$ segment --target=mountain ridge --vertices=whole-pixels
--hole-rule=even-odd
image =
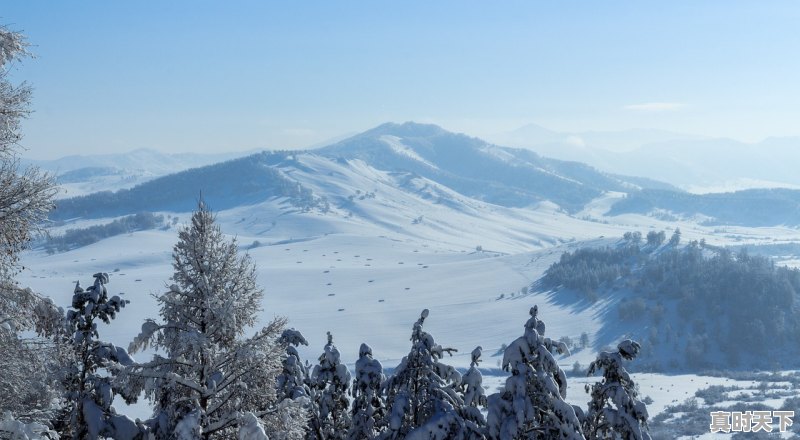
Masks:
[[[313,190],[305,187],[297,178],[310,174],[334,175],[338,165],[346,165],[368,181],[379,171],[394,175],[393,184],[408,192],[417,192],[418,188],[404,187],[401,182],[421,179],[438,184],[474,201],[508,208],[535,209],[544,202],[552,202],[567,214],[576,215],[590,203],[609,194],[626,194],[600,216],[631,213],[663,217],[698,218],[706,224],[725,224],[750,226],[791,225],[800,224],[800,191],[765,192],[770,196],[758,203],[760,215],[749,215],[754,192],[736,192],[721,196],[696,196],[654,179],[606,173],[584,163],[547,158],[527,149],[502,147],[478,138],[448,131],[436,125],[406,122],[383,124],[320,149],[267,152],[171,174],[112,193],[106,192],[60,200],[51,218],[61,220],[89,215],[101,216],[134,214],[139,211],[174,210],[190,209],[200,190],[220,208],[229,208],[238,203],[253,204],[270,197],[285,197],[292,209],[328,209],[335,199],[324,184]],[[450,197],[435,196],[434,203],[449,203]],[[305,158],[320,157],[311,167]],[[349,203],[337,202],[343,210]],[[103,172],[95,167],[93,173]]]

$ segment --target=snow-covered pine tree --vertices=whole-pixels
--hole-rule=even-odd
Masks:
[[[359,350],[359,357],[355,365],[355,375],[351,392],[353,399],[351,418],[351,428],[347,436],[348,440],[372,440],[378,436],[381,426],[381,420],[385,414],[385,406],[380,393],[381,386],[385,379],[381,363],[373,358],[372,349],[366,344],[362,343]]]
[[[318,359],[319,364],[314,367],[311,377],[313,403],[311,407],[309,438],[321,440],[346,438],[350,426],[349,403],[347,396],[347,391],[350,385],[351,376],[346,366],[341,363],[340,354],[333,342],[332,334],[327,332],[327,343],[322,354]]]
[[[284,437],[297,434],[293,424],[299,419],[304,422],[301,411],[291,405],[278,405],[275,388],[276,378],[280,371],[280,345],[276,340],[283,330],[285,319],[277,318],[248,338],[243,337],[245,330],[255,324],[263,295],[256,283],[255,268],[248,255],[238,256],[236,241],[225,238],[206,204],[201,200],[188,225],[181,229],[173,253],[174,283],[168,291],[157,297],[160,307],[161,322],[149,320],[143,324],[141,333],[130,345],[133,352],[152,346],[163,351],[165,356],[155,355],[152,361],[128,368],[125,376],[131,397],[144,390],[146,397],[155,405],[155,417],[150,423],[157,439],[189,438],[227,439],[236,437],[239,425],[248,422],[242,418],[248,411],[257,417],[270,437]]]
[[[461,375],[451,366],[445,364],[440,361],[444,353],[453,354],[454,348],[444,348],[436,343],[431,335],[423,331],[423,324],[430,311],[424,309],[413,327],[411,339],[412,348],[385,383],[383,389],[387,397],[387,413],[385,422],[387,429],[378,437],[382,439],[404,439],[408,440],[425,439],[460,439],[483,439],[483,428],[473,420],[465,419],[459,410],[464,403],[457,390],[461,383]]]
[[[122,440],[132,440],[143,435],[145,429],[126,417],[117,414],[111,405],[117,391],[112,380],[117,371],[133,362],[124,349],[99,340],[98,322],[110,323],[128,302],[117,296],[109,297],[106,285],[109,280],[107,273],[95,273],[93,285],[84,290],[76,283],[72,300],[71,309],[66,312],[67,343],[71,345],[71,362],[64,367],[63,376],[65,411],[56,426],[62,437],[77,440],[91,440],[106,437]]]
[[[277,398],[280,402],[286,399],[296,399],[309,398],[311,393],[308,385],[309,381],[308,370],[301,360],[298,352],[296,348],[300,345],[308,346],[308,342],[299,331],[292,328],[284,330],[278,341],[285,347],[286,354],[282,364],[282,371],[277,377]]]
[[[619,438],[638,440],[650,440],[647,424],[648,413],[645,404],[638,399],[638,393],[634,382],[624,367],[623,360],[633,360],[639,352],[640,348],[639,344],[630,340],[624,340],[618,344],[617,352],[601,352],[596,360],[589,365],[588,376],[598,372],[602,372],[602,379],[594,385],[586,385],[586,391],[592,396],[584,424],[584,431],[588,440]]]
[[[485,426],[486,422],[480,408],[486,408],[487,404],[487,398],[484,391],[482,383],[482,375],[479,370],[478,367],[482,353],[482,347],[478,346],[472,351],[470,368],[462,377],[461,389],[463,393],[463,398],[464,404],[458,409],[465,418],[475,421],[479,426]]]
[[[513,341],[505,350],[502,365],[504,370],[512,372],[502,391],[488,397],[488,437],[492,439],[512,440],[521,439],[559,439],[580,440],[584,438],[582,432],[578,410],[565,402],[567,386],[566,377],[552,355],[553,351],[566,352],[566,346],[545,337],[545,324],[537,318],[538,306],[530,308],[530,319],[526,322],[524,335]]]

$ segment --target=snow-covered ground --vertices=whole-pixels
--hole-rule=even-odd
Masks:
[[[614,243],[625,231],[670,230],[680,226],[684,240],[705,239],[710,245],[769,244],[800,241],[800,231],[790,228],[709,227],[686,221],[670,222],[638,215],[604,217],[606,210],[622,194],[610,193],[594,201],[581,213],[570,216],[548,201],[526,208],[506,208],[468,198],[432,181],[378,171],[357,160],[341,163],[310,154],[301,157],[303,167],[290,171],[290,177],[332,201],[330,212],[298,212],[280,198],[217,213],[224,232],[237,237],[242,250],[248,251],[258,266],[258,281],[265,291],[261,325],[278,315],[289,317],[289,325],[301,331],[312,345],[300,351],[306,359],[315,360],[325,344],[327,331],[332,332],[344,362],[353,365],[361,342],[366,342],[386,368],[393,368],[408,351],[411,328],[423,308],[431,309],[425,328],[442,345],[460,350],[445,361],[459,367],[468,367],[470,350],[479,345],[484,349],[485,386],[493,393],[506,377],[500,370],[501,346],[522,335],[530,306],[539,305],[539,317],[547,324],[547,335],[555,340],[565,335],[576,341],[584,331],[589,336],[590,346],[558,361],[568,371],[576,361],[585,367],[596,355],[605,302],[576,304],[550,292],[527,292],[526,288],[565,252],[584,246]],[[110,291],[132,301],[111,325],[100,328],[101,337],[126,348],[146,318],[159,317],[154,295],[165,290],[172,272],[170,254],[178,235],[174,226],[166,230],[143,231],[109,238],[77,250],[49,255],[38,249],[23,255],[24,270],[17,277],[20,283],[49,296],[66,307],[77,279],[88,285],[94,272],[109,272]],[[696,390],[716,384],[728,385],[728,379],[683,375],[636,374],[643,396],[652,397],[651,416],[694,395]],[[582,386],[592,379],[571,378],[569,402],[585,406],[587,398]],[[107,222],[112,218],[63,224],[58,230]],[[163,213],[179,217],[179,225],[189,219],[190,213]],[[132,411],[134,416],[146,416],[147,408],[141,405]]]

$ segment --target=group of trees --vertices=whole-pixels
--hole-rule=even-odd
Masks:
[[[143,212],[127,216],[114,220],[109,223],[100,225],[95,225],[84,228],[79,228],[67,229],[63,234],[56,236],[46,236],[43,246],[46,252],[50,254],[57,252],[63,252],[97,242],[105,238],[137,231],[144,230],[153,229],[163,225],[164,219],[163,215],[158,215],[148,212]]]
[[[55,358],[40,363],[46,373],[43,377],[27,376],[23,372],[10,383],[0,378],[1,385],[18,396],[36,385],[55,398],[48,404],[38,401],[39,413],[11,405],[0,410],[17,411],[0,425],[0,432],[12,433],[16,438],[197,440],[238,438],[242,440],[291,439],[577,439],[612,438],[617,435],[648,438],[644,405],[639,402],[633,382],[623,368],[621,358],[634,358],[639,346],[629,340],[621,343],[617,352],[602,353],[589,371],[603,371],[603,378],[590,388],[592,398],[587,411],[566,403],[567,379],[553,355],[566,352],[566,346],[545,336],[545,326],[533,306],[523,335],[506,346],[502,367],[511,374],[501,391],[486,397],[479,368],[482,348],[473,349],[471,368],[463,374],[442,360],[456,349],[441,346],[423,328],[429,312],[425,309],[412,327],[410,351],[387,377],[367,344],[361,346],[353,377],[344,364],[331,334],[315,366],[301,360],[296,347],[308,343],[299,331],[285,328],[285,318],[276,318],[249,338],[243,332],[254,325],[264,292],[256,285],[254,264],[247,255],[239,256],[235,239],[226,239],[206,205],[201,201],[189,224],[181,229],[173,252],[174,284],[158,297],[159,319],[147,319],[127,351],[101,339],[98,322],[111,323],[128,302],[108,293],[109,275],[97,272],[89,289],[75,285],[71,306],[65,314],[47,301],[41,300],[42,334],[46,336]],[[130,403],[144,396],[153,407],[153,416],[145,421],[134,421],[117,412],[113,405],[116,397]],[[150,348],[158,349],[150,361],[136,362],[127,354]],[[27,364],[28,358],[10,361]]]
[[[55,192],[52,178],[35,169],[19,170],[13,148],[19,137],[19,120],[26,116],[29,88],[10,85],[3,69],[0,78],[0,334],[0,438],[19,440],[45,439],[190,440],[231,439],[250,440],[285,439],[518,439],[647,438],[646,412],[637,399],[635,387],[618,359],[635,357],[637,344],[625,340],[615,353],[603,353],[591,370],[603,371],[603,377],[593,388],[588,413],[565,403],[566,377],[552,356],[565,348],[548,338],[534,306],[523,335],[506,347],[502,366],[511,374],[502,392],[485,397],[480,370],[481,347],[472,352],[472,366],[464,375],[442,360],[455,349],[440,346],[423,327],[429,311],[424,310],[412,328],[411,350],[387,378],[369,346],[362,344],[352,377],[330,335],[316,366],[301,361],[296,346],[308,343],[298,331],[285,328],[285,318],[276,318],[247,338],[244,332],[255,325],[264,292],[256,284],[254,264],[247,255],[239,256],[235,240],[227,240],[202,200],[173,248],[173,285],[158,297],[159,318],[146,320],[127,350],[102,340],[100,323],[111,324],[129,301],[108,294],[109,275],[100,271],[87,289],[76,283],[67,310],[14,282],[18,255],[50,208]],[[26,44],[20,35],[0,27],[0,68],[25,54]],[[148,420],[131,420],[113,407],[118,398],[130,404],[143,397],[149,401],[154,411]],[[152,348],[156,350],[149,361],[137,362],[128,354]],[[86,203],[88,211],[100,208]]]
[[[630,323],[643,322],[649,327],[647,334],[638,335],[647,342],[643,355],[660,360],[657,366],[666,367],[673,361],[682,364],[675,367],[720,367],[745,364],[764,368],[775,366],[764,362],[781,360],[797,354],[796,342],[800,335],[800,312],[797,307],[800,291],[800,270],[778,266],[768,257],[747,254],[746,248],[737,252],[695,241],[680,247],[681,233],[677,228],[667,241],[665,232],[650,231],[645,242],[640,233],[626,233],[616,245],[599,248],[582,248],[565,254],[547,270],[542,280],[542,286],[550,289],[570,288],[596,300],[605,297],[612,291],[622,292],[624,298],[617,303],[618,317]],[[673,316],[679,316],[688,326],[675,325]],[[765,356],[768,352],[777,356]]]

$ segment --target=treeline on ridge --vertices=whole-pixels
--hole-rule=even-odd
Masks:
[[[154,229],[164,224],[164,216],[146,212],[142,212],[116,219],[107,224],[95,225],[84,228],[77,228],[67,229],[63,234],[55,236],[49,235],[45,237],[42,247],[50,254],[68,251],[97,242],[105,238],[137,231]]]

